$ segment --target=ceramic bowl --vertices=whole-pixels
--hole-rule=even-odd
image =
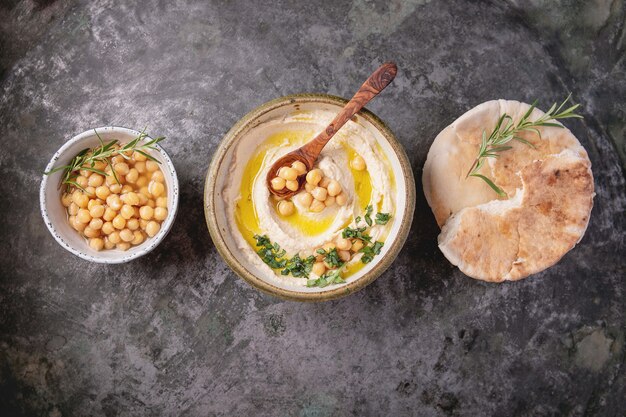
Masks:
[[[234,150],[239,143],[250,143],[251,147],[258,145],[260,133],[254,130],[265,121],[288,115],[294,112],[304,112],[316,110],[328,110],[339,112],[348,100],[334,96],[318,94],[302,94],[278,98],[260,106],[243,117],[225,136],[215,153],[207,173],[204,192],[205,214],[207,224],[215,246],[228,265],[241,277],[259,290],[285,299],[301,301],[322,301],[338,298],[357,291],[372,282],[386,270],[394,260],[405,242],[411,226],[415,202],[415,185],[410,163],[402,146],[387,126],[371,112],[365,109],[356,115],[356,121],[373,134],[387,156],[395,175],[397,194],[395,219],[382,251],[373,261],[347,279],[347,283],[321,288],[290,285],[283,283],[259,269],[246,258],[237,247],[234,235],[240,231],[230,229],[222,192],[232,161]]]
[[[156,145],[157,151],[152,151],[150,155],[158,160],[166,182],[168,205],[168,216],[162,224],[159,233],[138,246],[134,246],[125,251],[115,249],[98,251],[93,250],[88,244],[87,240],[71,227],[68,221],[67,213],[61,202],[62,191],[59,186],[62,175],[62,170],[50,175],[44,175],[40,188],[40,203],[42,216],[47,227],[57,242],[68,251],[84,259],[92,262],[114,264],[127,262],[144,255],[152,250],[160,243],[170,230],[175,219],[178,205],[179,186],[176,172],[171,160],[162,147]],[[140,132],[131,129],[119,127],[101,127],[84,132],[74,137],[63,145],[54,155],[45,169],[46,173],[54,167],[66,165],[77,154],[83,149],[95,147],[100,144],[96,131],[105,142],[116,139],[125,144],[138,136]]]

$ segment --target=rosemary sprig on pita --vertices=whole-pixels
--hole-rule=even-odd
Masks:
[[[536,106],[538,100],[535,100],[531,106],[517,124],[514,124],[512,117],[505,113],[501,115],[492,132],[488,136],[486,131],[483,131],[481,144],[478,155],[467,173],[466,178],[471,176],[479,178],[486,182],[499,196],[506,197],[506,193],[491,180],[485,176],[478,173],[487,158],[498,158],[501,152],[511,149],[512,147],[507,145],[510,141],[515,140],[525,144],[535,149],[535,145],[517,135],[524,131],[534,131],[541,139],[541,133],[537,128],[539,126],[564,128],[562,124],[552,122],[560,119],[573,118],[577,118],[581,119],[584,117],[574,112],[579,108],[580,104],[576,104],[563,110],[564,106],[570,100],[571,94],[557,107],[557,102],[543,115],[538,119],[530,122],[529,118]]]

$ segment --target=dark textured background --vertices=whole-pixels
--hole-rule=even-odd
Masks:
[[[623,0],[493,1],[226,1],[144,0],[128,2],[100,1],[4,0],[0,8],[0,416],[296,416],[301,417],[401,415],[625,416],[625,185],[622,163],[626,123],[625,6]],[[288,303],[259,293],[236,277],[217,255],[204,225],[202,195],[204,174],[221,136],[248,110],[279,95],[316,91],[349,97],[371,70],[387,59],[396,60],[401,71],[393,84],[369,107],[389,124],[409,152],[418,185],[418,202],[410,238],[395,264],[371,286],[342,300],[318,304]],[[582,242],[555,267],[521,282],[493,285],[469,279],[446,261],[436,246],[437,227],[421,191],[421,171],[430,143],[437,133],[467,109],[492,98],[539,100],[544,109],[570,92],[583,105],[585,120],[567,123],[588,151],[593,164],[597,194],[589,228]],[[168,136],[165,146],[177,167],[182,192],[179,216],[169,236],[154,252],[125,266],[92,265],[65,252],[47,232],[39,213],[38,190],[42,171],[52,154],[70,137],[90,128],[109,124],[149,129],[149,133]]]

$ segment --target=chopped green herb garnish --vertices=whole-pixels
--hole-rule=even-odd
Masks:
[[[381,225],[386,225],[390,219],[391,217],[392,216],[388,213],[377,213],[376,216],[375,223]]]
[[[309,279],[307,282],[307,287],[318,287],[322,288],[332,284],[338,284],[345,283],[345,280],[341,276],[341,268],[336,269],[328,271],[320,277],[316,279]]]
[[[373,223],[371,216],[371,215],[373,211],[373,207],[372,205],[368,205],[366,208],[366,213],[364,216],[364,218],[367,224],[371,227]]]
[[[301,257],[297,254],[287,261],[285,267],[281,272],[282,275],[288,275],[290,274],[295,277],[308,277],[311,271],[315,258],[314,256],[310,256],[304,259],[300,258]]]
[[[380,254],[381,250],[385,243],[378,241],[376,241],[373,245],[369,246],[364,246],[359,252],[363,253],[361,260],[364,264],[366,264],[372,261],[375,255]]]
[[[365,232],[367,228],[365,227],[358,228],[354,228],[346,227],[342,232],[342,237],[346,239],[357,238],[367,242],[371,242],[371,237],[367,234],[363,232]]]
[[[334,248],[329,251],[328,251],[326,256],[324,260],[327,265],[331,267],[339,267],[344,264],[343,263],[340,258],[336,248]]]

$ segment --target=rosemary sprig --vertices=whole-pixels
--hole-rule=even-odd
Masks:
[[[119,155],[128,160],[130,156],[126,155],[127,153],[138,152],[154,162],[161,163],[147,152],[150,150],[156,150],[155,145],[165,139],[165,137],[158,137],[150,140],[144,143],[139,143],[144,139],[148,137],[144,130],[136,138],[119,148],[114,146],[120,142],[115,139],[107,143],[104,142],[96,130],[94,131],[101,145],[92,149],[88,148],[82,150],[66,165],[54,168],[44,173],[46,175],[50,175],[63,169],[63,175],[59,186],[73,186],[85,190],[75,181],[78,176],[78,171],[83,170],[91,171],[100,175],[107,176],[106,172],[96,168],[95,167],[96,162],[103,162],[112,168],[110,158],[114,156]],[[110,169],[118,184],[120,182],[115,171],[116,170]]]
[[[541,133],[537,128],[539,126],[564,128],[561,124],[551,122],[559,119],[574,118],[584,118],[580,115],[574,112],[581,104],[576,104],[563,110],[564,105],[569,101],[571,94],[557,107],[557,102],[543,115],[538,119],[530,122],[529,118],[536,106],[538,100],[535,100],[531,106],[517,124],[514,124],[512,117],[505,113],[501,115],[492,132],[487,136],[486,131],[483,131],[481,144],[478,155],[467,173],[466,178],[470,176],[479,178],[486,182],[499,196],[505,197],[506,193],[487,177],[478,173],[487,158],[498,158],[501,152],[511,149],[513,147],[505,145],[511,141],[515,140],[533,148],[536,148],[532,143],[518,136],[522,131],[534,131],[541,139]]]

